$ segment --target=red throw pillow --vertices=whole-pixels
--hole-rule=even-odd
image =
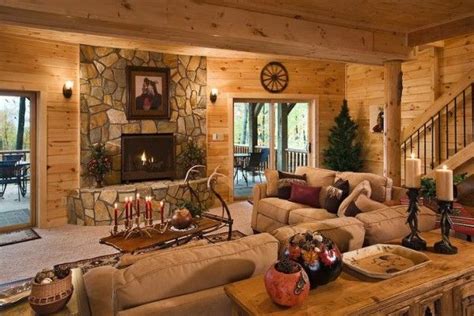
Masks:
[[[319,198],[321,187],[314,187],[303,185],[293,183],[291,187],[291,195],[289,200],[293,202],[307,205],[316,208],[320,208]]]

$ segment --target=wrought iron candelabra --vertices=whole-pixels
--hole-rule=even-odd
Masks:
[[[455,254],[458,252],[457,247],[453,246],[450,242],[449,237],[450,231],[452,227],[452,221],[450,217],[453,207],[453,201],[440,201],[439,199],[438,203],[439,207],[439,211],[441,215],[440,224],[441,230],[442,240],[434,244],[434,251],[438,253],[445,254]]]
[[[424,241],[419,234],[418,225],[418,200],[419,188],[409,188],[407,194],[409,198],[408,215],[407,219],[407,223],[410,228],[410,234],[403,238],[402,243],[403,246],[416,250],[427,250],[425,239]]]

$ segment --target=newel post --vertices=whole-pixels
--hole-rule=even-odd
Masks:
[[[384,111],[384,175],[393,179],[393,184],[397,186],[401,186],[401,99],[403,87],[402,80],[401,61],[397,60],[398,61],[388,61],[384,63],[385,100]]]

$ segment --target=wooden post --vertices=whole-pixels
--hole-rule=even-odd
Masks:
[[[399,186],[401,185],[401,99],[403,87],[402,82],[401,61],[387,61],[384,65],[385,97],[384,118],[384,175],[392,179],[394,185]]]

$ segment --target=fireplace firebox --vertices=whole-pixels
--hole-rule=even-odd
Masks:
[[[164,134],[123,134],[121,140],[122,165],[121,172],[122,183],[146,180],[171,179],[175,178],[175,139],[172,133]]]

